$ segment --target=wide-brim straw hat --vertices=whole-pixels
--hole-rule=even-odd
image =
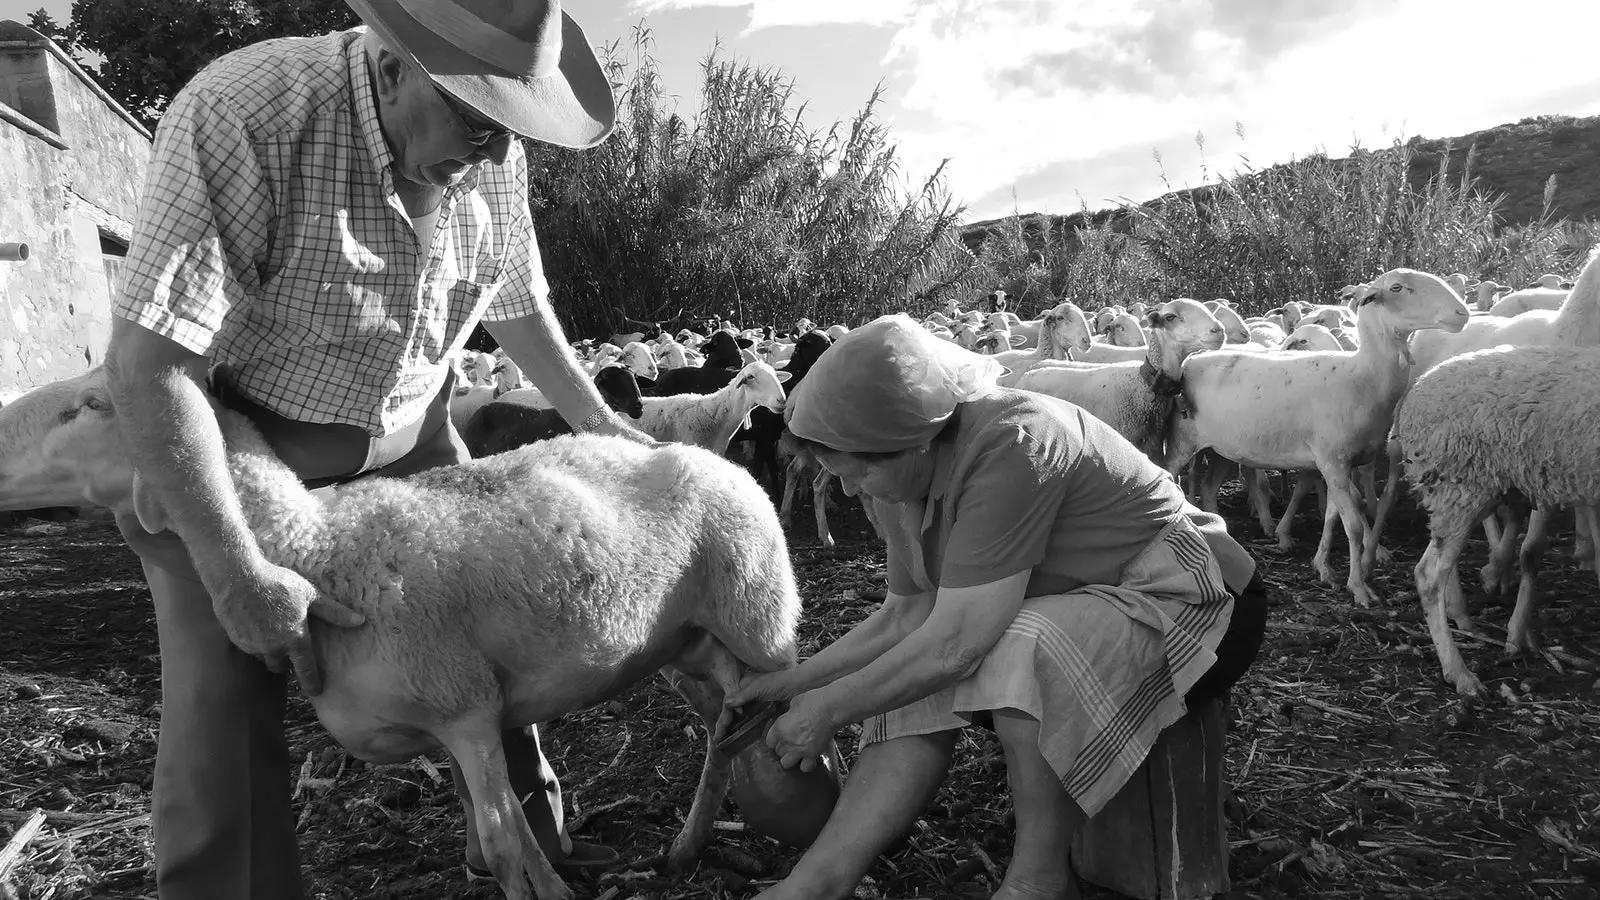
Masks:
[[[367,25],[384,40],[389,49],[416,65],[452,97],[487,118],[524,137],[569,148],[593,147],[611,134],[616,114],[611,85],[581,27],[561,10],[559,0],[345,0]]]

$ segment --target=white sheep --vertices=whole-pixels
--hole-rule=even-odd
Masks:
[[[1262,320],[1245,322],[1251,343],[1258,344],[1266,348],[1273,349],[1279,348],[1285,343],[1287,336],[1281,324]]]
[[[849,328],[845,325],[841,323],[837,323],[828,327],[824,333],[831,341],[837,341],[849,332]]]
[[[1017,382],[1017,387],[1068,400],[1108,424],[1153,460],[1160,462],[1169,415],[1180,392],[1183,362],[1193,352],[1216,349],[1224,344],[1225,330],[1217,318],[1198,302],[1182,298],[1168,302],[1149,314],[1150,339],[1145,360],[1102,364],[1040,361]]]
[[[1126,310],[1116,306],[1106,306],[1096,310],[1093,322],[1093,329],[1095,334],[1104,334],[1110,325],[1119,314],[1125,314]]]
[[[995,354],[995,359],[1009,371],[998,379],[998,383],[1004,387],[1015,387],[1019,379],[1033,367],[1043,361],[1069,359],[1087,350],[1092,342],[1087,319],[1081,309],[1068,300],[1051,309],[1041,320],[1043,325],[1038,346],[1032,350],[1009,350]]]
[[[653,381],[659,377],[659,365],[652,350],[642,342],[634,341],[623,347],[620,359],[623,364],[632,371],[636,378],[646,378]]]
[[[1212,312],[1223,326],[1227,337],[1227,344],[1246,344],[1251,343],[1251,335],[1249,329],[1241,316],[1233,309],[1221,297],[1214,301],[1217,305]]]
[[[232,482],[247,523],[266,559],[306,577],[321,593],[363,614],[365,624],[348,629],[309,623],[325,686],[310,702],[329,733],[353,755],[373,763],[393,765],[443,745],[468,783],[485,858],[510,900],[566,900],[572,896],[535,841],[507,775],[499,741],[503,728],[544,722],[605,700],[661,666],[708,721],[708,753],[693,805],[668,857],[680,869],[704,846],[730,781],[730,762],[715,746],[721,693],[738,683],[740,669],[773,670],[794,665],[800,603],[781,526],[763,490],[743,469],[702,449],[677,445],[653,448],[613,437],[571,436],[404,478],[368,478],[312,495],[243,415],[218,409]],[[0,508],[91,503],[134,514],[152,532],[169,524],[159,503],[142,488],[127,458],[102,372],[96,371],[39,389],[0,412]]]
[[[1514,317],[1530,310],[1555,310],[1560,308],[1569,294],[1569,290],[1538,287],[1511,292],[1496,300],[1488,311],[1491,316],[1506,317]]]
[[[1592,535],[1597,527],[1595,505],[1600,499],[1600,375],[1600,348],[1504,346],[1453,357],[1432,369],[1416,382],[1397,409],[1389,440],[1400,450],[1407,478],[1429,516],[1430,541],[1413,573],[1444,678],[1462,695],[1479,695],[1482,683],[1467,669],[1446,623],[1447,612],[1462,631],[1472,631],[1457,572],[1457,560],[1472,529],[1512,494],[1535,509],[1519,558],[1522,580],[1504,647],[1508,654],[1537,650],[1532,620],[1536,609],[1535,578],[1550,512],[1560,506],[1576,506]]]
[[[1313,322],[1307,322],[1301,324],[1285,338],[1278,349],[1297,351],[1338,351],[1346,349],[1327,327]]]
[[[778,371],[763,362],[755,361],[744,366],[727,385],[711,394],[684,394],[665,397],[643,397],[643,413],[634,425],[642,432],[660,441],[675,441],[699,446],[720,455],[726,455],[730,440],[742,425],[748,426],[749,413],[759,405],[781,415],[785,405],[785,394],[782,384],[792,377],[790,373]]]
[[[1489,312],[1496,301],[1498,293],[1506,287],[1492,280],[1485,279],[1477,284],[1475,288],[1475,309],[1484,312]]]
[[[1577,281],[1558,311],[1533,309],[1510,318],[1491,316],[1475,317],[1456,335],[1432,331],[1415,334],[1409,346],[1413,364],[1409,373],[1410,382],[1450,357],[1502,345],[1522,346],[1561,345],[1580,347],[1600,346],[1600,244],[1590,251]],[[1508,583],[1516,531],[1491,516],[1482,522],[1492,553],[1481,574],[1485,590],[1493,594]],[[1374,523],[1373,540],[1378,538],[1397,494],[1397,467],[1392,467]],[[1587,538],[1587,529],[1580,526],[1580,533]]]
[[[1115,312],[1103,330],[1107,343],[1120,347],[1144,347],[1149,344],[1145,333],[1143,320],[1131,313]]]
[[[1244,466],[1261,469],[1318,469],[1329,487],[1331,510],[1343,519],[1352,561],[1346,585],[1362,607],[1372,603],[1362,556],[1368,524],[1350,473],[1353,465],[1371,459],[1386,439],[1394,405],[1406,386],[1405,342],[1414,331],[1435,328],[1461,330],[1470,316],[1460,298],[1438,276],[1399,267],[1360,289],[1358,323],[1362,347],[1353,353],[1247,353],[1229,349],[1193,355],[1185,362],[1183,383],[1190,414],[1177,417],[1168,440],[1166,466],[1175,476],[1196,452],[1207,448]],[[1323,581],[1334,583],[1325,551],[1312,560]]]

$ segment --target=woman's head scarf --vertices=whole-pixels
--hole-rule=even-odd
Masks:
[[[884,316],[847,333],[823,353],[788,399],[784,416],[791,433],[838,451],[888,453],[928,444],[940,432],[958,404],[991,389],[1005,369],[994,359],[974,353],[934,336],[907,315]]]

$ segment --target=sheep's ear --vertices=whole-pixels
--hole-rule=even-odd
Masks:
[[[1153,310],[1146,314],[1147,326],[1153,329],[1161,327],[1161,312],[1158,310]]]
[[[140,524],[148,533],[155,534],[169,530],[170,522],[160,502],[136,470],[132,482],[132,500],[136,516]]]
[[[1357,287],[1352,296],[1353,305],[1358,308],[1376,300],[1380,297],[1381,293],[1375,285],[1363,285]]]
[[[790,381],[793,377],[793,373],[785,371],[775,371],[774,373],[777,379],[780,384]]]
[[[1021,346],[1026,342],[1026,338],[1021,335],[1012,335],[1009,342],[1011,347],[1016,348]]]

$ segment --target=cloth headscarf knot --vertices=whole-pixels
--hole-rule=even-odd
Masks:
[[[1005,370],[998,362],[932,335],[906,314],[886,315],[845,334],[823,353],[788,399],[784,415],[791,433],[840,452],[894,453],[931,442],[960,403],[991,390]]]

